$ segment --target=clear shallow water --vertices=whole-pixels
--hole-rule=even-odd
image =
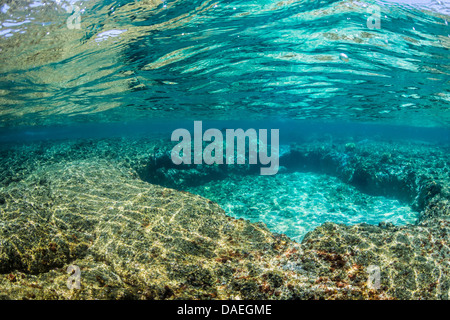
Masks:
[[[448,1],[333,1],[168,1],[71,1],[80,7],[80,29],[69,29],[67,21],[71,14],[67,12],[68,1],[30,2],[17,0],[1,5],[0,54],[0,126],[66,124],[76,122],[105,122],[144,119],[311,119],[403,124],[419,126],[449,126],[449,50]],[[370,4],[379,4],[382,15],[380,29],[367,28],[368,8]]]
[[[243,122],[252,120],[251,128],[279,128],[283,143],[327,138],[326,144],[343,135],[352,137],[349,141],[385,138],[448,144],[450,121],[450,37],[448,1],[332,1],[158,1],[70,1],[80,8],[80,28],[70,29],[67,22],[72,13],[66,1],[33,2],[16,0],[0,3],[0,142],[65,138],[103,138],[168,131],[180,127],[192,127],[192,120],[210,121],[209,126],[219,128],[240,128]],[[269,184],[268,177],[250,176],[207,184],[192,190],[218,201],[230,215],[266,222],[272,230],[298,238],[325,221],[347,223],[391,221],[396,224],[413,223],[417,215],[397,200],[367,196],[331,177],[302,173],[278,174]],[[368,29],[368,5],[381,6],[381,29]]]
[[[285,234],[291,238],[301,242],[306,233],[326,222],[332,222],[350,225],[363,222],[376,225],[382,222],[392,223],[396,225],[414,224],[418,217],[418,213],[413,211],[408,205],[397,200],[383,197],[370,196],[363,193],[334,177],[311,173],[296,172],[294,173],[282,173],[272,177],[263,176],[255,177],[236,177],[217,182],[211,182],[199,187],[187,189],[189,191],[203,196],[219,203],[229,215],[239,218],[249,219],[253,222],[264,222],[272,232]]]

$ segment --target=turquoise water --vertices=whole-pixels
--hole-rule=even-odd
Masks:
[[[381,222],[391,223],[397,225],[414,224],[419,216],[407,205],[396,200],[384,197],[367,195],[333,177],[311,173],[304,173],[297,172],[289,174],[279,174],[274,177],[236,177],[217,182],[213,182],[187,190],[218,202],[228,214],[237,218],[248,219],[253,222],[265,222],[270,230],[280,234],[284,234],[300,242],[306,233],[326,222],[332,221],[349,225],[365,222],[365,223],[377,225]]]
[[[414,1],[397,1],[263,1],[254,2],[246,1],[77,1],[80,11],[80,29],[68,29],[68,2],[48,1],[41,5],[18,0],[5,3],[1,8],[0,52],[1,126],[112,122],[155,119],[296,119],[404,124],[416,126],[449,126],[448,102],[449,29],[447,1]],[[381,18],[380,30],[367,28],[368,6],[374,4],[380,6]],[[344,53],[349,59],[341,59]]]
[[[17,214],[28,215],[50,211],[63,222],[67,213],[77,213],[74,230],[81,231],[82,208],[98,208],[103,222],[128,218],[125,214],[171,214],[177,223],[178,213],[187,209],[183,205],[163,207],[168,203],[178,203],[166,189],[151,189],[148,183],[181,191],[178,196],[195,208],[192,193],[208,199],[204,207],[216,202],[227,216],[266,225],[276,240],[282,233],[298,244],[318,229],[316,237],[326,234],[327,221],[347,226],[361,225],[361,253],[371,244],[384,242],[386,249],[392,242],[386,234],[398,227],[410,228],[424,239],[428,236],[418,224],[430,218],[448,216],[450,195],[450,2],[446,0],[351,1],[333,0],[280,1],[206,0],[85,0],[1,0],[0,5],[0,211],[1,224]],[[256,141],[255,146],[271,148],[279,142],[279,164],[275,175],[261,175],[261,162],[249,165],[251,139],[246,140],[244,164],[175,164],[170,152],[176,144],[171,137],[174,130],[183,128],[195,139],[194,121],[203,121],[203,130],[214,129],[225,137],[228,129],[279,130],[279,141]],[[114,252],[113,239],[102,246],[96,236],[116,236],[116,229],[108,226],[108,232],[84,230],[88,242],[95,238],[94,252]],[[138,231],[130,235],[130,248],[141,240],[133,236],[142,231],[140,220]],[[170,235],[178,239],[183,253],[185,233]],[[165,227],[164,223],[144,234],[154,236]],[[390,252],[379,259],[386,266],[390,266]],[[372,226],[379,226],[377,236],[367,236]],[[350,231],[336,226],[348,241]],[[100,180],[105,189],[97,190],[92,183]],[[120,212],[111,220],[106,208]],[[188,148],[195,157],[198,144],[194,143]],[[447,257],[441,244],[432,248]],[[65,207],[61,199],[80,202]],[[11,272],[0,259],[0,271]],[[204,229],[206,239],[217,231]],[[230,237],[210,245],[220,247]],[[34,266],[33,272],[49,271]],[[145,221],[141,224],[146,228],[153,222]],[[145,195],[146,187],[155,192]],[[437,224],[430,227],[437,234]],[[154,276],[143,273],[147,280]]]

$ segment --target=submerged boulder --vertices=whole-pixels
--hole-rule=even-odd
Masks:
[[[179,298],[267,298],[275,292],[268,290],[259,290],[265,276],[286,279],[287,275],[277,269],[275,263],[280,239],[275,236],[262,224],[256,224],[228,217],[216,203],[195,195],[146,183],[136,178],[136,173],[129,169],[121,168],[105,161],[88,161],[82,160],[44,166],[22,181],[10,184],[2,190],[4,201],[1,206],[0,247],[0,285],[5,298],[67,298],[106,298],[110,299],[127,298],[149,298],[156,299]],[[79,266],[81,273],[81,289],[69,290],[66,284],[69,276],[66,272],[69,265]]]

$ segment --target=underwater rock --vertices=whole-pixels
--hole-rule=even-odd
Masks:
[[[305,266],[309,265],[308,271],[320,275],[321,281],[338,288],[353,288],[351,296],[343,290],[338,290],[331,294],[332,298],[343,299],[354,297],[369,299],[449,299],[450,279],[450,248],[448,242],[450,235],[450,219],[431,219],[424,223],[399,227],[374,226],[363,224],[349,226],[327,223],[317,228],[303,239],[302,245],[303,253],[301,260]],[[380,286],[378,290],[367,288],[369,266],[377,266],[380,271]],[[359,292],[353,289],[362,287],[369,290]]]
[[[263,225],[228,217],[217,204],[195,195],[149,184],[138,179],[129,169],[112,165],[106,161],[79,160],[40,167],[25,179],[1,189],[6,197],[1,209],[0,287],[8,299],[34,298],[41,299],[80,299],[103,298],[111,299],[128,298],[137,299],[200,298],[204,299],[237,297],[248,298],[269,298],[288,276],[277,269],[276,264],[279,240]],[[81,289],[69,290],[65,283],[69,276],[66,272],[68,265],[78,265],[81,271]],[[265,282],[260,277],[264,274],[278,276],[273,289],[262,292],[258,289]],[[43,186],[39,183],[43,179],[48,182]]]
[[[425,167],[421,160],[433,159],[426,150],[420,150],[414,159],[398,145],[357,144],[351,155],[347,154],[344,146],[337,143],[330,149],[322,144],[297,146],[283,156],[287,170],[295,168],[323,170],[351,182],[355,169],[365,170],[368,185],[379,188],[386,193],[393,193],[398,186],[388,184],[395,180],[404,186],[401,192],[410,192],[409,199],[422,198],[422,210],[419,224],[400,227],[383,224],[379,226],[360,224],[352,226],[325,223],[308,234],[300,244],[285,236],[273,234],[264,224],[228,217],[216,203],[191,193],[170,189],[143,181],[143,174],[155,173],[149,169],[155,158],[153,151],[160,141],[111,139],[94,141],[45,142],[14,147],[3,152],[6,156],[0,159],[2,168],[9,168],[0,173],[0,299],[299,299],[448,299],[450,263],[448,183],[444,175],[446,167]],[[69,265],[79,266],[81,273],[81,289],[68,289]],[[368,286],[369,266],[379,266],[381,284],[378,290]],[[385,149],[390,149],[389,167],[380,161]],[[194,176],[205,174],[200,168],[190,168],[186,171]],[[437,161],[447,157],[435,150]],[[379,180],[380,173],[385,173],[389,178]]]

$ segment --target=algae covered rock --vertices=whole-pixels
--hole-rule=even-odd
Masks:
[[[393,146],[380,147],[379,155],[372,155],[360,145],[346,155],[344,145],[329,149],[312,145],[295,148],[282,159],[289,169],[312,169],[334,175],[349,183],[357,170],[366,175],[368,186],[388,195],[398,186],[388,184],[395,180],[413,201],[423,206],[418,223],[401,227],[383,223],[378,226],[363,224],[349,226],[328,222],[314,229],[300,243],[269,231],[265,225],[227,216],[219,205],[204,197],[144,182],[157,169],[153,141],[112,139],[93,141],[70,141],[29,144],[2,151],[0,181],[0,299],[449,299],[450,250],[448,245],[449,231],[448,176],[442,174],[446,168],[422,166],[418,158],[412,163],[407,152],[392,151]],[[368,278],[374,266],[380,271],[380,287],[375,289],[369,286]],[[69,265],[79,269],[80,288],[68,287],[75,274],[68,274]],[[202,176],[201,168],[188,168],[180,175],[184,177],[193,169],[192,176]],[[386,163],[380,162],[383,152],[392,152],[392,158]],[[170,168],[161,165],[166,177]],[[446,157],[439,153],[435,161]],[[430,159],[424,151],[423,161]]]
[[[229,218],[218,205],[199,196],[149,184],[138,179],[132,170],[119,167],[105,161],[89,161],[81,160],[43,167],[22,181],[10,184],[1,191],[5,201],[1,206],[2,223],[1,227],[0,272],[4,275],[0,282],[0,287],[7,288],[7,298],[142,298],[163,299],[180,297],[191,298],[226,298],[233,296],[264,298],[269,296],[270,291],[260,292],[261,276],[273,268],[272,263],[277,253],[275,246],[279,240],[263,225]],[[69,290],[65,283],[69,276],[66,272],[68,265],[78,265],[81,271],[81,290]]]
[[[408,299],[449,299],[450,279],[450,248],[448,241],[450,234],[450,220],[441,218],[434,220],[430,219],[416,226],[412,225],[401,227],[381,224],[377,226],[362,224],[350,226],[327,223],[317,228],[305,237],[302,243],[304,254],[300,259],[305,262],[309,261],[309,271],[319,274],[321,281],[336,289],[325,294],[334,299],[356,298],[375,299],[385,298]],[[376,291],[368,287],[368,277],[371,267],[376,267],[379,271],[380,286]],[[340,288],[348,290],[335,290]]]

